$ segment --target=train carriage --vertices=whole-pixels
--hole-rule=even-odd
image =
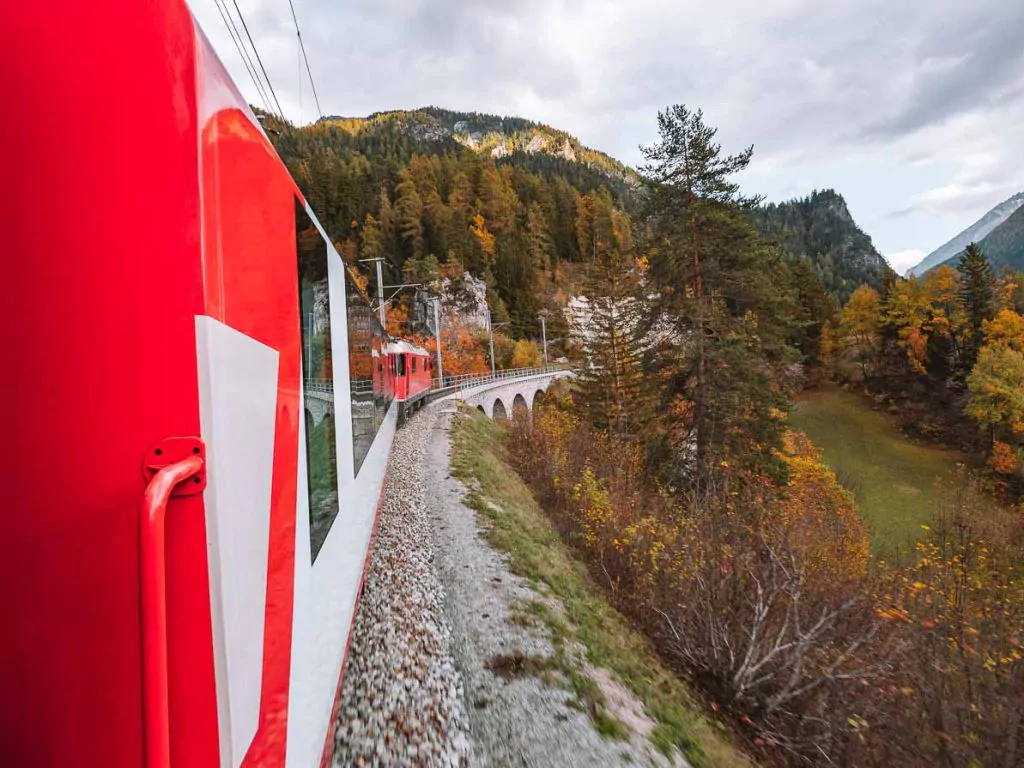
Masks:
[[[182,0],[129,3],[6,4],[0,14],[0,79],[18,118],[0,121],[9,157],[7,189],[13,192],[1,237],[13,269],[3,283],[4,310],[19,323],[8,345],[10,383],[0,581],[8,626],[0,643],[0,764],[23,766],[315,766],[326,757],[336,695],[401,403],[422,397],[431,376],[426,352],[389,339]],[[403,378],[387,360],[398,353],[409,369]]]
[[[423,348],[404,340],[394,340],[389,347],[389,356],[392,362],[395,385],[395,396],[400,404],[400,419],[422,406],[425,402],[431,386],[432,361],[428,352]]]

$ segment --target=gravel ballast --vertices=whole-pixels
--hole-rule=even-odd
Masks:
[[[443,614],[444,592],[431,566],[433,547],[424,506],[424,489],[421,471],[423,450],[433,424],[430,410],[409,421],[397,434],[378,527],[376,544],[349,650],[343,682],[335,744],[334,766],[457,766],[469,764],[469,744],[466,738],[461,680],[450,652],[450,633]]]

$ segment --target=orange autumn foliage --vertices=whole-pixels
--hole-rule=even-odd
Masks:
[[[386,319],[387,328],[386,329],[388,334],[395,337],[403,337],[408,336],[408,311],[406,307],[398,304],[394,304],[387,308]]]
[[[986,346],[1010,349],[1020,352],[1024,351],[1024,317],[1009,309],[1001,309],[992,320],[983,322],[983,330]]]
[[[495,235],[488,231],[484,217],[479,213],[473,216],[472,221],[469,228],[471,232],[477,239],[482,251],[487,255],[493,257],[495,250],[496,240]]]
[[[769,507],[776,515],[775,521],[787,538],[787,543],[794,548],[815,578],[846,580],[860,578],[867,572],[870,554],[867,528],[857,508],[853,495],[840,484],[835,473],[822,462],[821,453],[802,432],[788,431],[783,439],[783,450],[777,454],[788,471],[789,478],[778,503]]]
[[[478,335],[473,333],[463,324],[456,319],[445,320],[442,329],[442,340],[441,349],[444,372],[446,376],[490,372],[490,365],[486,355],[486,340],[482,341]],[[436,339],[432,337],[427,339],[417,338],[413,340],[428,350],[432,356],[436,354],[437,346]]]
[[[1017,452],[1008,443],[997,440],[993,442],[992,453],[988,460],[988,464],[991,469],[999,474],[1010,475],[1017,473],[1021,468],[1021,461]]]

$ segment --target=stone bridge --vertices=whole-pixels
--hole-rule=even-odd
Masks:
[[[306,382],[305,397],[305,408],[310,414],[314,427],[318,426],[328,414],[334,416],[334,398],[333,391],[324,385],[317,386],[318,382]]]
[[[466,406],[479,408],[489,419],[506,419],[511,417],[513,413],[521,409],[531,412],[537,395],[547,390],[552,381],[574,375],[572,370],[551,368],[549,369],[535,369],[515,375],[514,371],[500,372],[496,378],[485,377],[481,380],[471,380],[459,385],[454,393],[447,396],[463,402]]]

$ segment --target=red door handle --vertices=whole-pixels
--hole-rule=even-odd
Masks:
[[[177,485],[201,473],[205,460],[197,454],[160,468],[152,477],[146,488],[141,510],[140,541],[140,565],[142,633],[145,768],[170,768],[170,753],[167,648],[165,519],[168,503]]]

